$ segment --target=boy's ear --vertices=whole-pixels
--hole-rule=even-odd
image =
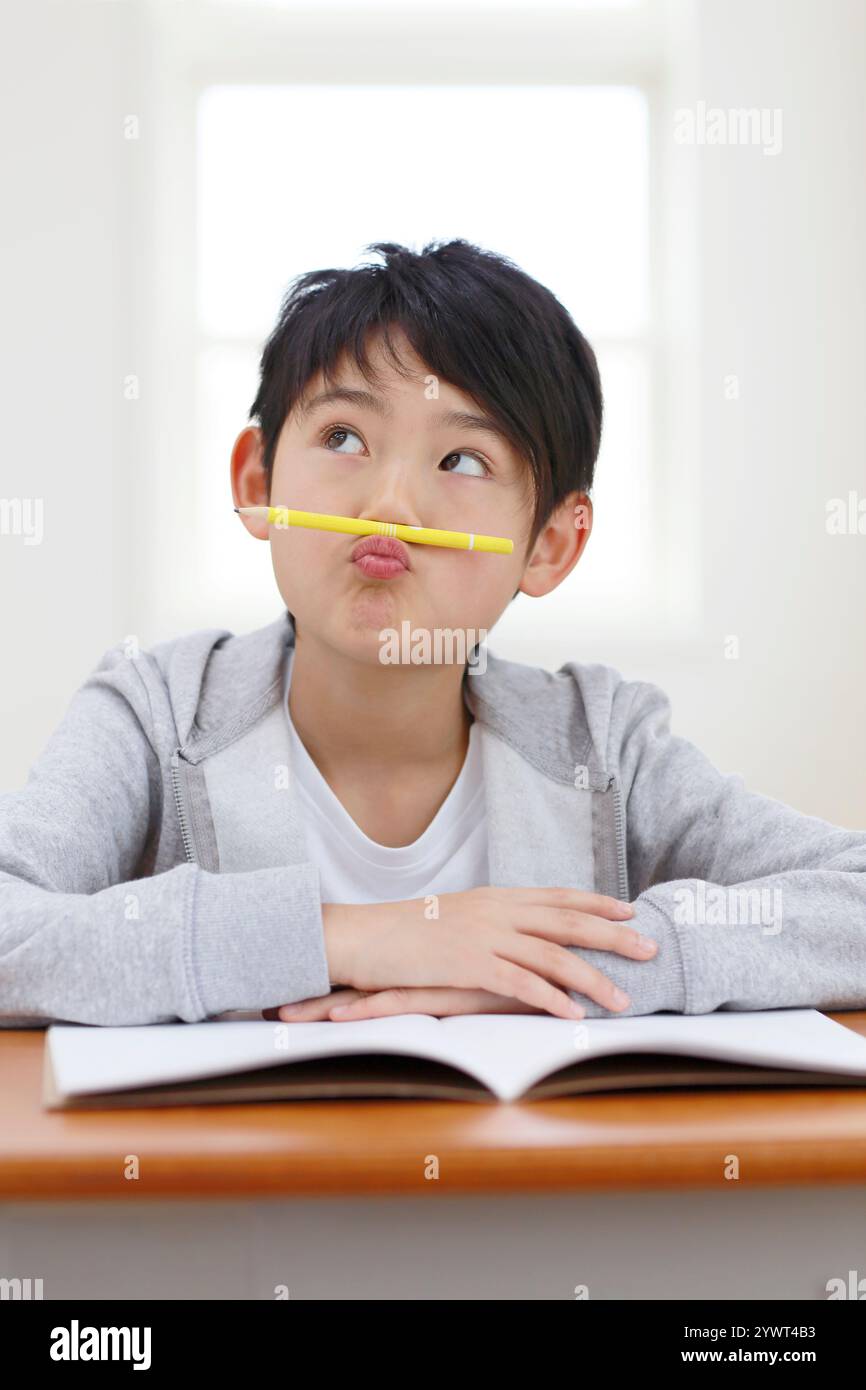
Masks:
[[[269,489],[264,467],[264,444],[261,430],[255,426],[247,426],[238,435],[232,450],[230,469],[232,493],[235,507],[252,506],[266,506],[269,502]],[[243,516],[242,521],[252,535],[259,539],[268,540],[269,532],[267,521]]]

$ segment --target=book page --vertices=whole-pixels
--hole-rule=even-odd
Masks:
[[[503,1099],[516,1099],[537,1082],[560,1069],[594,1057],[632,1053],[660,1053],[749,1064],[866,1075],[866,1039],[813,1009],[781,1009],[765,1011],[721,1011],[699,1015],[667,1013],[621,1018],[570,1020],[540,1015],[459,1015],[440,1020],[445,1033],[456,1042],[456,1050],[475,1076]]]
[[[405,1014],[386,1018],[340,1023],[332,1021],[290,1023],[240,1020],[119,1027],[94,1027],[79,1025],[54,1025],[47,1030],[46,1040],[58,1093],[65,1096],[109,1091],[224,1075],[289,1062],[367,1053],[407,1055],[460,1065],[454,1044],[443,1033],[440,1020],[426,1014]]]
[[[720,1011],[705,1015],[654,1014],[649,1016],[571,1021],[544,1015],[469,1014],[438,1019],[421,1013],[352,1022],[277,1023],[268,1021],[213,1021],[112,1028],[54,1024],[45,1035],[59,1095],[79,1095],[212,1077],[290,1062],[370,1053],[423,1058],[456,1066],[506,1100],[517,1098],[538,1081],[560,1069],[594,1057],[632,1053],[662,1053],[750,1064],[866,1075],[866,1039],[814,1010]]]

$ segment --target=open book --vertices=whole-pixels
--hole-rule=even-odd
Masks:
[[[647,1016],[570,1021],[547,1015],[469,1014],[443,1018],[414,1014],[351,1022],[274,1023],[249,1012],[202,1022],[121,1027],[51,1025],[45,1040],[43,1105],[48,1109],[134,1107],[293,1099],[383,1097],[489,1101],[527,1100],[603,1091],[699,1086],[866,1086],[866,1038],[810,1008],[694,1015],[659,1013]]]

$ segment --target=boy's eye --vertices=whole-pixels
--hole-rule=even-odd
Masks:
[[[345,427],[329,427],[322,436],[322,442],[326,448],[330,448],[333,452],[359,452],[359,450],[351,448],[343,450],[342,446],[346,441],[346,437],[357,439],[363,449],[363,442],[355,432]],[[331,441],[337,439],[336,447],[332,445]]]
[[[363,441],[357,433],[349,427],[337,426],[330,426],[325,429],[320,437],[323,446],[333,452],[341,452],[352,454],[360,452],[364,447]],[[470,466],[467,470],[465,465],[459,469],[465,476],[474,476],[483,477],[489,475],[490,470],[479,456],[463,451],[455,451],[447,456],[439,466],[450,472],[457,472],[458,467],[448,467],[452,460],[468,460]],[[353,447],[351,443],[354,438],[358,447]]]
[[[480,458],[473,454],[462,451],[457,451],[448,455],[442,462],[441,467],[448,464],[450,460],[463,458],[469,460],[474,466],[474,471],[470,471],[468,476],[486,476],[489,470]],[[456,468],[446,468],[446,471],[455,472]]]

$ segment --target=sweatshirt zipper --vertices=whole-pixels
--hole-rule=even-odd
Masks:
[[[608,788],[613,787],[615,823],[615,834],[617,854],[618,895],[621,900],[628,901],[627,868],[625,864],[625,843],[624,834],[625,824],[621,789],[617,777],[613,776],[609,779]]]
[[[192,850],[191,837],[182,802],[179,783],[178,760],[181,755],[179,748],[173,755],[171,767],[172,782],[183,844],[187,860],[194,863],[195,859]]]

